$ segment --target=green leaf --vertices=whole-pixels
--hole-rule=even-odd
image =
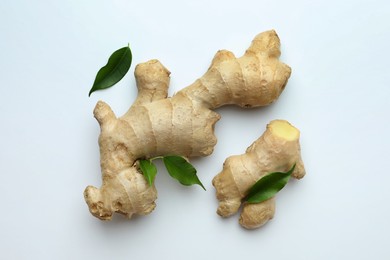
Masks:
[[[176,179],[182,184],[187,186],[191,185],[196,184],[200,185],[204,190],[206,190],[201,182],[198,178],[196,174],[196,169],[188,162],[183,158],[179,156],[165,156],[164,158],[163,156],[163,161],[168,172],[171,176],[172,177]]]
[[[157,173],[157,169],[155,165],[149,160],[141,160],[139,161],[140,165],[140,168],[143,174],[148,182],[150,186],[152,186],[156,175]]]
[[[291,175],[295,168],[295,163],[292,168],[287,172],[274,172],[267,175],[263,177],[254,184],[249,191],[248,195],[243,199],[250,203],[259,203],[271,198],[284,187],[287,183]]]
[[[129,46],[117,50],[110,56],[108,61],[106,65],[99,70],[94,81],[93,86],[89,93],[89,97],[94,91],[108,88],[112,86],[118,82],[125,76],[129,69],[131,65],[132,59],[132,54]]]

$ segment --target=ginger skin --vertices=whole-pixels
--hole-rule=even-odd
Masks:
[[[206,73],[192,84],[178,92],[174,96],[167,98],[170,72],[157,60],[153,60],[137,65],[135,74],[138,90],[138,97],[128,111],[118,119],[106,103],[99,101],[94,110],[94,115],[100,125],[101,133],[99,137],[100,155],[103,184],[100,189],[90,186],[85,189],[84,196],[91,213],[98,218],[104,220],[109,220],[114,212],[122,213],[130,218],[134,214],[146,215],[154,209],[157,194],[154,186],[149,186],[137,167],[137,160],[169,155],[176,155],[185,157],[206,156],[211,154],[216,143],[216,138],[214,134],[214,126],[221,116],[212,110],[226,104],[234,104],[244,107],[266,106],[274,102],[279,96],[283,90],[291,73],[291,68],[278,60],[280,53],[280,42],[276,32],[272,30],[257,35],[244,55],[238,59],[231,52],[223,50],[217,53]]]
[[[213,185],[216,190],[216,195],[219,202],[219,206],[216,213],[223,217],[228,217],[236,213],[240,208],[242,199],[246,196],[250,188],[260,179],[264,176],[272,172],[287,172],[295,162],[296,166],[291,176],[297,179],[303,178],[305,174],[304,164],[301,158],[299,139],[300,131],[286,121],[282,120],[274,120],[269,123],[264,134],[249,147],[247,149],[245,154],[228,157],[223,165],[223,169],[213,180]],[[263,225],[273,218],[275,210],[275,201],[274,197],[263,202],[255,204],[244,203],[239,222],[244,228],[251,229],[257,228]]]

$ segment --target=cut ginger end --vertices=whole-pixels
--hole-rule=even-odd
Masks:
[[[284,120],[274,120],[268,125],[269,129],[275,136],[279,137],[288,141],[293,141],[299,139],[299,137],[300,133],[298,129],[293,126],[288,122]]]

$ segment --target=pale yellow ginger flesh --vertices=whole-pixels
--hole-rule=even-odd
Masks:
[[[279,96],[283,90],[291,73],[290,67],[278,60],[280,53],[280,41],[275,31],[271,30],[257,35],[244,55],[237,59],[232,52],[224,50],[218,51],[206,73],[192,84],[178,92],[174,96],[167,98],[170,72],[157,60],[152,60],[136,66],[135,74],[138,90],[138,99],[122,117],[117,118],[111,109],[106,103],[98,101],[93,114],[100,124],[101,130],[99,141],[101,166],[103,183],[100,189],[90,186],[86,188],[84,195],[91,213],[102,220],[109,220],[114,212],[122,213],[130,218],[134,214],[148,214],[154,209],[157,195],[154,185],[150,188],[137,167],[137,160],[167,155],[174,155],[186,157],[205,156],[211,154],[217,141],[214,132],[214,126],[221,116],[212,110],[218,107],[230,104],[234,104],[244,107],[266,106],[274,102]]]
[[[288,141],[293,141],[299,139],[300,131],[294,127],[293,127],[286,121],[280,120],[276,120],[271,123],[273,124],[269,124],[269,129],[273,134],[275,136]]]
[[[266,175],[273,172],[287,172],[296,162],[296,166],[291,176],[298,179],[304,177],[305,173],[304,165],[301,158],[299,139],[300,134],[299,130],[286,121],[282,120],[274,120],[269,123],[266,130],[261,137],[257,140],[247,149],[245,154],[228,157],[223,165],[223,169],[213,180],[213,184],[216,190],[216,195],[219,202],[219,206],[216,213],[223,217],[228,217],[236,213],[239,209],[243,199],[247,194],[250,188],[260,179]],[[255,204],[244,203],[239,222],[244,228],[251,229],[257,228],[263,225],[269,220],[273,218],[275,210],[275,201],[273,197],[269,200]]]

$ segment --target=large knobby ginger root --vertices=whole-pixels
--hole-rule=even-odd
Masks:
[[[137,167],[137,160],[153,158],[158,156],[173,155],[188,157],[211,155],[217,139],[214,135],[214,126],[221,116],[212,110],[226,104],[234,104],[244,107],[253,107],[269,105],[277,99],[283,90],[291,73],[290,68],[278,60],[280,53],[280,44],[279,39],[275,31],[267,31],[256,36],[251,45],[242,57],[236,58],[233,53],[223,50],[218,52],[215,56],[210,67],[204,75],[189,86],[176,93],[173,97],[167,99],[167,93],[170,72],[157,60],[152,60],[136,66],[135,75],[139,93],[136,101],[122,117],[117,118],[111,109],[106,103],[99,101],[95,107],[94,114],[100,125],[101,129],[99,140],[103,183],[100,189],[91,186],[87,187],[84,193],[85,199],[92,214],[100,219],[109,220],[114,212],[119,212],[130,218],[133,214],[149,214],[155,206],[154,202],[157,196],[154,186],[150,187]]]
[[[243,199],[247,194],[250,188],[261,178],[271,172],[287,172],[295,164],[297,164],[291,176],[300,180],[305,175],[305,171],[301,156],[299,140],[300,132],[288,122],[283,120],[274,120],[269,123],[264,134],[249,147],[247,149],[245,154],[228,157],[223,165],[223,169],[213,180],[213,184],[216,190],[216,195],[219,202],[219,206],[216,213],[223,217],[228,217],[236,213],[239,209]],[[244,203],[239,222],[242,226],[248,229],[252,229],[257,228],[263,225],[269,220],[273,218],[275,210],[275,201],[274,197],[263,202],[254,204]]]

